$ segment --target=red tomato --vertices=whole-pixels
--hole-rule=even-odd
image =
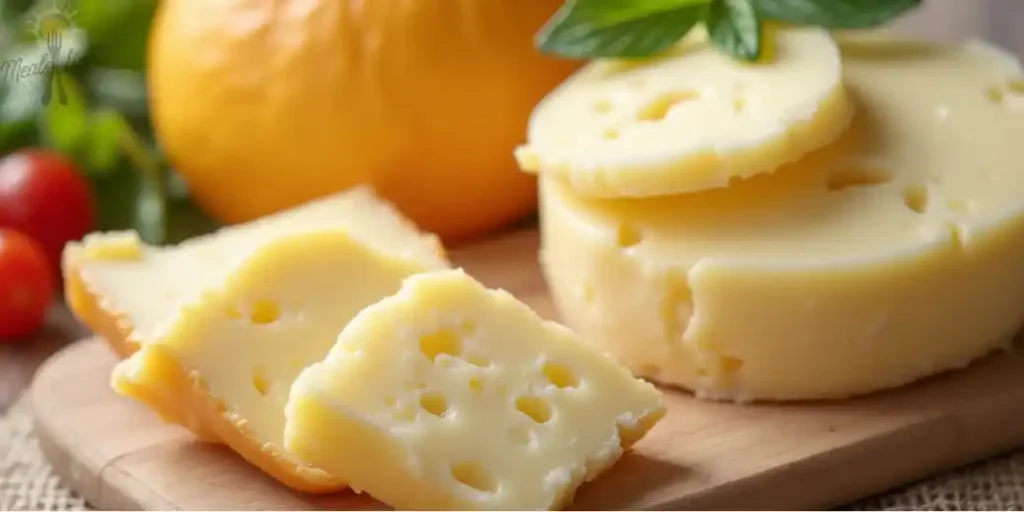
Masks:
[[[36,149],[17,152],[0,160],[0,227],[19,231],[37,240],[42,246],[52,269],[59,270],[62,248],[68,241],[81,239],[85,234],[94,229],[96,214],[95,200],[92,189],[71,160],[57,153]]]
[[[48,307],[53,299],[55,280],[54,275],[42,246],[26,235],[14,231],[0,229],[0,339],[11,339],[28,335],[43,325]]]

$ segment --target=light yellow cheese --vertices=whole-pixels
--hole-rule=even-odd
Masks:
[[[753,65],[739,62],[707,44],[707,39],[699,32],[664,57],[641,63],[598,61],[581,70],[539,104],[530,119],[527,144],[516,151],[521,169],[565,181],[580,195],[591,197],[641,197],[700,191],[728,185],[730,181],[768,172],[838,138],[849,124],[852,110],[843,87],[839,49],[827,31],[817,28],[791,28],[774,31],[776,54],[771,64]]]
[[[284,230],[271,229],[258,242],[241,235],[235,243],[225,244],[223,257],[234,262],[219,268],[202,260],[177,268],[179,280],[208,273],[197,296],[183,301],[162,321],[139,351],[116,367],[111,381],[117,392],[139,399],[167,419],[209,433],[288,486],[308,492],[332,492],[344,486],[343,480],[301,463],[282,450],[285,400],[294,377],[307,365],[322,360],[349,319],[366,306],[397,291],[403,278],[417,272],[448,268],[434,236],[421,234],[385,203],[368,196],[361,208],[343,212],[344,221]],[[130,283],[116,283],[109,288],[127,292]]]
[[[398,509],[433,510],[538,510],[564,506],[582,482],[597,477],[665,414],[660,393],[650,384],[633,378],[627,370],[578,339],[566,327],[544,320],[504,290],[489,290],[458,269],[417,275],[407,279],[399,293],[365,309],[348,325],[325,360],[306,369],[294,383],[287,408],[286,447],[307,462],[348,480],[353,489],[361,490]]]
[[[613,353],[638,374],[696,390],[699,396],[728,400],[837,398],[898,386],[971,361],[1007,343],[1024,321],[1024,113],[1018,106],[1021,67],[1004,53],[978,42],[958,47],[877,40],[842,43],[845,81],[858,108],[853,127],[841,141],[771,175],[760,176],[726,189],[688,196],[630,200],[587,200],[551,178],[542,182],[543,263],[556,301],[568,324],[588,340]]]
[[[349,230],[368,243],[388,246],[389,251],[417,258],[433,258],[443,250],[433,238],[424,243],[401,244],[412,228],[390,206],[380,201],[369,187],[356,187],[249,223],[226,227],[214,233],[189,240],[176,246],[156,247],[143,244],[135,232],[93,233],[80,242],[69,243],[64,252],[64,269],[67,301],[80,320],[106,338],[122,356],[127,356],[152,337],[154,332],[185,302],[195,300],[202,290],[217,283],[232,266],[236,265],[262,244],[284,234],[333,229]]]

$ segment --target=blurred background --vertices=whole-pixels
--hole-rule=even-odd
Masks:
[[[252,215],[226,211],[245,207],[215,206],[212,199],[198,209],[155,138],[146,84],[147,44],[157,0],[0,0],[0,124],[0,157],[26,147],[44,147],[68,156],[97,192],[98,208],[94,229],[138,229],[145,240],[156,243],[173,242],[210,229],[222,221],[242,220]],[[899,30],[947,41],[981,35],[1016,52],[1024,52],[1024,2],[1017,0],[925,0],[924,7],[896,23]],[[66,66],[59,79],[63,96],[45,105],[41,100],[48,85],[53,85],[46,74],[32,68],[52,53],[45,38],[48,24],[64,24],[59,59]],[[191,102],[202,102],[204,76],[196,77],[196,90],[180,91],[182,83],[188,84],[188,68],[183,67],[181,80],[160,80],[169,90],[161,108],[189,110]],[[509,207],[485,227],[452,228],[454,238],[472,238],[520,214],[527,208]],[[572,68],[565,66],[547,71],[550,78],[538,80],[545,86],[557,81]],[[324,74],[322,65],[291,69],[291,73]],[[254,137],[251,152],[259,156],[258,136],[239,132],[235,138]],[[177,134],[186,129],[172,126],[175,150],[185,144]],[[188,38],[180,27],[162,30],[178,33],[163,40]],[[251,186],[259,190],[260,174],[253,172]],[[170,3],[205,4],[199,0],[166,0]],[[212,18],[223,15],[224,8],[209,8]],[[190,56],[162,57],[173,64]],[[545,0],[528,1],[555,6],[560,2]],[[210,139],[224,139],[224,134],[208,133]],[[168,114],[166,124],[181,123]],[[241,8],[233,18],[238,19],[246,15]],[[226,111],[237,110],[237,106],[223,105]],[[166,43],[162,54],[174,52]],[[316,169],[317,174],[329,173],[331,169]],[[426,228],[444,232],[445,226]],[[288,78],[299,82],[304,79],[293,75]],[[242,23],[233,23],[240,32]],[[254,50],[238,47],[239,52]]]
[[[412,8],[391,26],[359,26],[359,19],[336,14],[346,2],[295,2],[295,9],[252,7],[260,2],[211,2],[207,0],[164,0],[166,23],[151,34],[157,0],[0,0],[0,158],[0,227],[10,222],[41,242],[53,272],[62,242],[91,230],[136,229],[145,241],[158,244],[175,242],[225,223],[244,221],[360,181],[373,180],[419,224],[453,244],[482,237],[532,214],[533,182],[515,170],[510,150],[522,139],[526,114],[542,95],[575,69],[577,64],[536,56],[528,38],[562,3],[558,0],[480,0],[472,31],[447,26],[453,17],[442,8]],[[925,0],[924,7],[896,23],[897,30],[942,40],[983,37],[1024,56],[1024,0]],[[45,328],[0,343],[0,412],[17,396],[42,358],[82,333],[61,307],[50,308]],[[369,69],[375,69],[376,84],[346,80],[346,71]],[[36,185],[15,190],[11,176],[38,173]],[[416,87],[410,88],[407,73],[423,61]],[[359,50],[338,51],[341,41],[354,44]],[[397,176],[381,170],[403,168]],[[56,60],[60,73],[48,73]],[[411,47],[427,55],[408,55]]]

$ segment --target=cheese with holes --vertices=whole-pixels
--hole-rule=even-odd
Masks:
[[[740,62],[711,47],[700,31],[663,57],[642,62],[598,61],[582,69],[540,103],[530,119],[527,143],[516,152],[521,169],[568,182],[578,194],[590,197],[643,197],[699,191],[727,186],[731,180],[773,172],[776,168],[836,139],[849,124],[852,111],[843,85],[839,49],[828,31],[817,28],[792,28],[775,31],[776,50],[773,62],[755,65]]]
[[[292,387],[286,413],[285,443],[288,449],[306,462],[346,479],[352,487],[398,509],[433,510],[537,510],[561,507],[571,499],[577,487],[612,465],[624,450],[641,438],[666,412],[659,391],[578,338],[565,327],[545,320],[505,291],[489,290],[458,269],[414,276],[406,280],[399,293],[363,310],[344,330],[327,358],[303,371]]]
[[[134,232],[93,233],[82,241],[69,243],[63,254],[66,302],[82,322],[106,339],[120,355],[127,356],[152,337],[156,331],[176,310],[182,302],[194,300],[203,289],[216,284],[232,266],[236,265],[262,244],[284,234],[329,229],[352,230],[368,241],[380,239],[395,251],[428,257],[442,252],[439,242],[415,243],[403,248],[399,242],[409,235],[410,227],[390,206],[378,199],[369,187],[357,187],[253,221],[223,228],[214,233],[194,238],[176,246],[156,247],[143,244]]]
[[[790,400],[846,397],[897,386],[967,363],[1008,344],[1024,321],[1024,132],[1024,82],[1019,62],[982,42],[955,46],[882,39],[842,42],[845,82],[857,109],[852,127],[840,140],[780,170],[724,189],[679,197],[603,200],[585,198],[550,177],[541,182],[542,260],[556,302],[567,323],[589,341],[610,352],[639,375],[689,388],[705,398],[743,401],[757,399]]]
[[[141,401],[167,419],[213,436],[289,487],[310,492],[331,492],[344,487],[344,480],[302,463],[283,450],[284,408],[291,382],[305,366],[323,359],[348,321],[366,306],[396,292],[405,276],[449,267],[435,236],[422,234],[390,206],[363,189],[341,199],[352,203],[353,208],[325,205],[333,220],[325,223],[303,222],[301,227],[284,228],[265,225],[220,246],[208,248],[210,258],[173,263],[174,267],[158,267],[161,272],[175,271],[178,280],[198,279],[197,290],[181,297],[172,310],[160,312],[158,326],[134,354],[116,367],[111,380],[116,391]],[[113,266],[100,287],[119,299],[148,296],[141,288],[155,281],[115,282]]]

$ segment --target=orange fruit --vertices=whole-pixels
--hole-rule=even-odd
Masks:
[[[422,227],[452,241],[485,234],[535,210],[535,181],[518,170],[511,152],[525,137],[526,123],[534,104],[578,67],[577,63],[538,54],[532,38],[563,1],[553,0],[163,0],[155,20],[149,51],[150,98],[155,128],[162,147],[187,184],[199,206],[225,224],[242,222],[361,183],[370,184]]]

